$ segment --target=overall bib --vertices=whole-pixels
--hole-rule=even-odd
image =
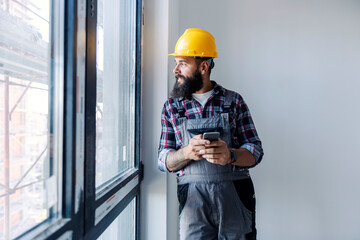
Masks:
[[[250,235],[254,236],[250,238],[248,233],[255,231],[255,199],[251,200],[252,207],[245,206],[240,196],[248,195],[248,198],[254,198],[254,192],[251,180],[247,170],[239,171],[239,167],[228,164],[224,166],[210,163],[205,159],[197,161],[191,161],[184,169],[185,174],[177,179],[178,183],[178,198],[180,205],[180,225],[180,239],[192,240],[207,239],[205,240],[218,239],[230,239],[234,240],[249,239],[256,239],[256,233]],[[219,131],[221,139],[227,143],[228,147],[231,147],[231,136],[229,120],[230,108],[232,100],[232,91],[227,91],[223,108],[223,112],[216,113],[213,117],[198,119],[187,119],[182,113],[182,106],[178,106],[178,114],[179,126],[184,146],[188,145],[191,138],[198,134],[213,131]]]

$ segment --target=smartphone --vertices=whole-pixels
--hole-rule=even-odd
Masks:
[[[211,141],[215,141],[219,139],[220,137],[220,133],[218,132],[207,132],[203,133],[203,139],[209,140]]]

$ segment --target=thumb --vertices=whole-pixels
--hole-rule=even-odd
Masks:
[[[199,140],[202,139],[202,134],[198,134],[200,135],[196,135],[192,138]]]

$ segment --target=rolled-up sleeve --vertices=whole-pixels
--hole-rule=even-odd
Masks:
[[[239,137],[240,143],[240,148],[242,148],[246,149],[250,152],[251,152],[254,157],[256,161],[256,163],[254,166],[260,163],[264,154],[261,141],[258,135],[253,121],[248,107],[244,100],[240,97],[240,101],[238,106],[240,107],[240,114],[238,114],[237,123],[237,132]]]
[[[161,118],[161,132],[160,141],[158,149],[158,169],[165,172],[171,172],[167,169],[166,164],[166,160],[167,156],[170,151],[174,151],[176,148],[176,143],[175,132],[172,126],[171,121],[169,121],[169,116],[166,105],[169,103],[165,103],[165,104],[162,111]]]
[[[261,142],[257,144],[249,143],[244,144],[239,148],[243,148],[246,149],[250,152],[251,152],[254,157],[256,161],[256,164],[260,163],[260,162],[262,159],[264,153],[263,152],[262,145],[261,147]]]

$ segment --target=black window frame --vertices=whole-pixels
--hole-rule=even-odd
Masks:
[[[96,42],[97,20],[97,0],[90,0],[87,5],[87,9],[86,46],[87,46],[86,61],[85,114],[85,194],[85,239],[91,239],[99,237],[101,234],[132,200],[136,197],[137,203],[136,212],[139,212],[140,183],[142,178],[142,165],[140,162],[140,149],[139,145],[140,141],[140,102],[141,52],[141,15],[142,5],[141,0],[134,0],[136,5],[136,85],[135,92],[136,96],[135,105],[135,118],[136,124],[134,144],[135,144],[135,168],[126,174],[117,176],[113,178],[110,184],[100,192],[96,194],[95,179],[96,170],[95,166],[96,144],[95,110],[96,106]],[[95,226],[95,210],[113,196],[130,182],[137,178],[138,184],[99,222]],[[135,220],[138,222],[138,216]],[[101,196],[96,199],[97,195]],[[136,224],[137,229],[139,224]]]
[[[64,5],[64,99],[63,137],[62,198],[62,207],[61,218],[51,219],[45,224],[41,224],[21,235],[16,239],[56,239],[63,237],[67,239],[70,235],[74,239],[97,239],[126,207],[132,200],[136,199],[136,230],[136,239],[139,239],[140,207],[140,184],[143,178],[143,165],[140,158],[140,130],[141,80],[141,44],[142,22],[142,0],[134,0],[136,4],[136,63],[135,77],[136,81],[135,90],[135,137],[134,141],[135,147],[135,168],[127,174],[118,176],[104,189],[99,194],[96,200],[95,177],[95,142],[96,138],[95,119],[96,89],[96,42],[97,0],[65,0]],[[75,212],[75,189],[76,173],[76,164],[79,160],[76,154],[77,134],[81,134],[76,119],[76,105],[80,90],[78,81],[84,81],[85,86],[84,97],[84,144],[84,175],[83,188],[77,212]],[[111,210],[95,226],[95,210],[134,179],[138,182],[117,205]],[[78,34],[84,34],[78,31],[78,21],[85,21],[86,24],[84,42],[78,42]],[[77,66],[78,50],[79,46],[86,46],[85,55],[86,61]],[[78,79],[78,68],[85,70],[85,79]]]

